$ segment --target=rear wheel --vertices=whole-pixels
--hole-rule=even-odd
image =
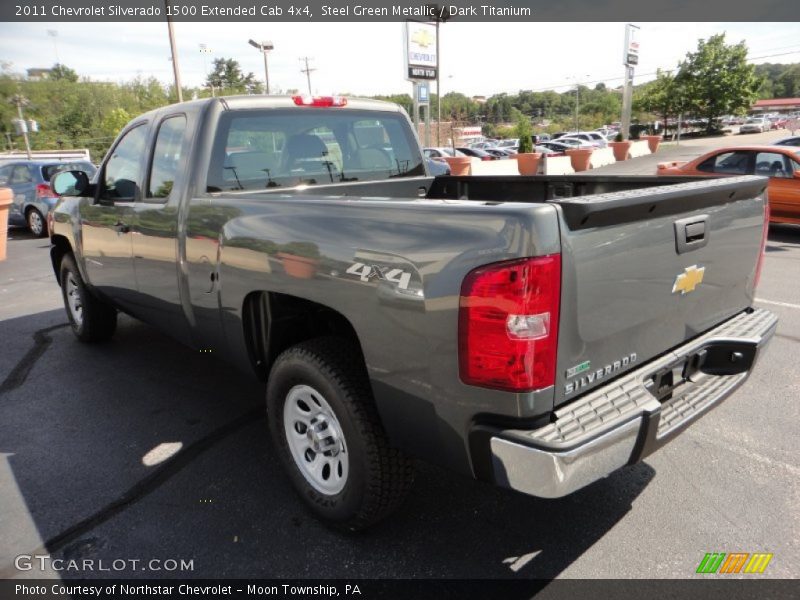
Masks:
[[[375,407],[360,352],[344,340],[332,338],[319,338],[290,348],[278,357],[270,374],[267,393],[269,424],[273,442],[295,488],[314,513],[329,524],[350,531],[362,530],[388,516],[402,503],[413,480],[413,463],[397,449],[390,446]]]
[[[76,337],[83,342],[96,342],[108,340],[113,334],[116,328],[117,320],[117,312],[113,307],[92,294],[83,281],[75,263],[74,255],[68,254],[63,257],[61,264],[60,276],[62,295],[72,330]]]
[[[47,236],[47,225],[43,216],[39,210],[35,208],[30,208],[27,213],[26,216],[27,225],[32,234],[37,237],[43,237]]]

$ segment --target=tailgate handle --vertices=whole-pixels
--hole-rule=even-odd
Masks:
[[[710,231],[707,223],[708,215],[698,215],[680,220],[674,222],[675,229],[676,250],[679,255],[705,246],[708,242]]]

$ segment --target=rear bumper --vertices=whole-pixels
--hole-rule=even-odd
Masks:
[[[743,384],[752,370],[760,350],[773,335],[777,326],[777,317],[763,308],[741,313],[694,340],[583,396],[556,412],[554,422],[535,430],[492,429],[483,427],[484,439],[488,439],[492,473],[495,483],[535,496],[551,498],[564,496],[606,476],[621,467],[641,460],[675,437],[693,422],[719,404]],[[660,401],[649,391],[654,375],[676,369],[702,351],[715,357],[712,364],[691,376],[690,381],[676,388],[668,399]],[[738,358],[729,365],[723,364],[735,351]]]

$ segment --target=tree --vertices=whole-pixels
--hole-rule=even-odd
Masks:
[[[212,72],[208,75],[206,85],[215,87],[220,91],[222,95],[229,94],[254,94],[261,93],[261,84],[256,80],[255,75],[251,72],[245,75],[242,71],[238,61],[231,59],[219,58],[214,60]]]
[[[696,52],[688,53],[685,61],[680,64],[675,83],[684,95],[688,109],[697,115],[707,119],[707,131],[711,132],[717,118],[726,114],[740,113],[750,108],[758,96],[758,92],[761,82],[755,73],[755,66],[747,64],[747,47],[743,41],[734,45],[725,44],[725,34],[717,34],[706,40],[699,40]]]
[[[682,110],[682,95],[676,84],[676,78],[669,72],[658,70],[656,79],[642,86],[635,91],[633,106],[634,110],[641,111],[657,115],[663,120],[665,127],[669,117],[676,115]]]
[[[527,116],[518,111],[517,112],[516,134],[519,139],[518,153],[521,154],[533,152],[532,131],[530,120]]]
[[[77,82],[79,78],[77,72],[70,68],[60,63],[57,63],[51,68],[49,77],[51,80],[72,82],[73,83]]]

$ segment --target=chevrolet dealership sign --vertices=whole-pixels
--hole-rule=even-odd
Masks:
[[[438,65],[437,46],[437,32],[435,24],[410,21],[406,21],[404,31],[405,45],[405,62],[406,78],[410,80],[426,80],[435,79]]]

